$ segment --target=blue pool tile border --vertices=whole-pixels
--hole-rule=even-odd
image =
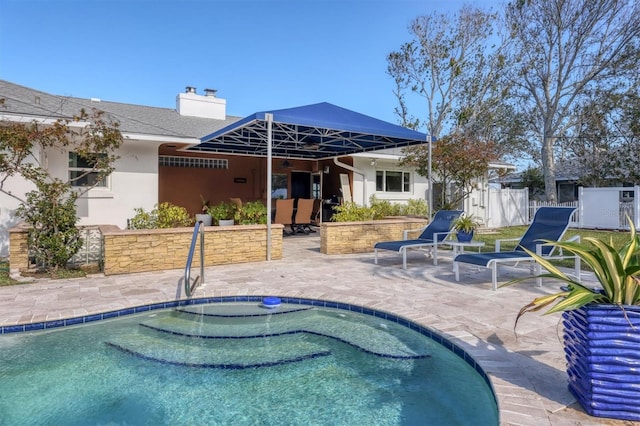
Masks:
[[[263,298],[268,296],[259,295],[255,296],[225,296],[185,299],[151,304],[111,311],[99,314],[94,314],[66,319],[46,321],[42,322],[18,325],[0,326],[0,335],[34,331],[39,331],[87,323],[161,309],[213,303],[238,302],[261,302]],[[489,377],[472,356],[463,349],[436,332],[430,329],[391,313],[346,303],[305,298],[285,297],[280,297],[282,303],[306,305],[346,310],[385,319],[407,327],[424,335],[452,352],[472,367],[483,379],[489,387],[497,404],[497,398]]]

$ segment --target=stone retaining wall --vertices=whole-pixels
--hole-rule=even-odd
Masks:
[[[193,232],[193,228],[182,228],[147,230],[121,230],[110,227],[101,227],[104,241],[104,271],[106,275],[184,268]],[[425,218],[408,218],[404,217],[364,222],[323,222],[320,229],[320,252],[328,255],[372,252],[376,242],[403,239],[403,230],[423,228],[429,221]],[[235,263],[262,261],[266,260],[266,225],[238,225],[227,227],[216,226],[205,227],[205,266]],[[10,230],[10,268],[13,273],[28,270],[28,254],[26,229],[17,227]],[[282,225],[273,224],[272,229],[271,259],[276,260],[282,259],[282,248],[283,240]],[[193,267],[199,266],[199,243],[193,258]],[[419,235],[417,231],[408,236],[413,237]]]
[[[184,268],[193,233],[193,228],[180,228],[145,230],[121,230],[105,226],[102,230],[104,249],[104,273],[107,275]],[[266,243],[267,225],[239,225],[226,227],[213,226],[205,228],[205,266],[234,263],[265,261],[267,257]],[[28,265],[27,229],[17,227],[10,230],[10,270],[14,273],[27,270]],[[272,260],[282,259],[282,245],[283,225],[272,225],[272,233],[271,256]],[[194,254],[192,267],[198,267],[200,263],[199,240]]]
[[[119,231],[104,233],[104,275],[184,268],[193,233],[192,228],[176,228],[172,229]],[[225,227],[213,226],[205,228],[205,266],[210,266],[224,264],[263,261],[267,259],[266,241],[267,225],[239,225]],[[272,238],[271,259],[277,260],[282,258],[282,225],[272,225]],[[198,240],[191,267],[200,266],[200,245]]]
[[[323,222],[321,226],[320,238],[321,242],[320,252],[324,254],[343,254],[372,252],[374,244],[381,241],[398,240],[403,239],[403,231],[409,229],[417,229],[422,228],[427,225],[428,221],[426,218],[397,218],[364,222]],[[419,232],[409,233],[409,237],[417,237]]]

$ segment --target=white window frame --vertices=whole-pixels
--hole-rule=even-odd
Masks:
[[[376,192],[394,194],[411,194],[412,177],[412,173],[408,171],[404,170],[398,170],[376,169],[376,178],[375,182],[376,188]],[[387,172],[397,173],[401,173],[402,178],[401,187],[401,191],[392,191],[388,190],[387,183]],[[383,188],[381,189],[378,188],[378,173],[382,173],[382,180]]]
[[[81,167],[73,167],[68,165],[68,169],[67,173],[70,183],[73,188],[84,188],[91,187],[97,189],[110,189],[110,175],[104,177],[102,181],[94,186],[88,185],[84,185],[80,184],[76,181],[72,180],[72,172],[80,172],[82,173],[89,172],[90,174],[99,172],[92,172],[93,168]],[[77,153],[73,151],[68,151],[68,164],[72,162],[72,156],[77,156]]]

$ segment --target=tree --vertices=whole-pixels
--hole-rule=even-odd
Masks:
[[[529,167],[521,173],[521,179],[522,185],[524,188],[528,188],[529,196],[531,200],[540,200],[544,193],[544,178],[542,173],[540,169],[536,167]]]
[[[433,170],[437,182],[442,188],[440,199],[435,201],[440,208],[449,209],[457,208],[463,199],[467,197],[477,186],[478,178],[485,176],[488,171],[490,161],[497,159],[496,145],[491,142],[483,142],[472,139],[461,133],[440,138],[433,147],[432,156]],[[415,167],[418,173],[424,176],[428,176],[428,146],[421,145],[412,150],[401,160],[401,164]]]
[[[509,89],[503,77],[506,62],[503,54],[504,40],[496,35],[494,29],[498,15],[466,5],[453,16],[437,13],[416,18],[409,27],[412,40],[387,56],[387,73],[393,77],[398,105],[395,111],[404,126],[416,129],[423,126],[432,137],[438,138],[443,134],[452,135],[434,142],[433,169],[442,188],[439,204],[444,207],[456,205],[470,190],[474,179],[485,174],[490,160],[514,150],[502,149],[507,141],[514,144],[522,143],[523,139],[519,138],[521,122],[505,99]],[[404,164],[418,166],[418,173],[428,177],[428,145],[407,148],[403,151],[406,157]],[[425,110],[417,117],[411,113],[410,103],[417,99]],[[477,153],[485,148],[492,153],[473,158],[466,153]],[[455,182],[461,190],[452,192],[450,184]],[[465,171],[456,161],[464,157]],[[493,141],[487,143],[477,141]]]
[[[544,176],[546,198],[551,201],[557,201],[555,182],[555,145],[559,137],[577,124],[571,109],[587,91],[596,87],[614,88],[637,71],[638,55],[638,37],[640,33],[640,11],[638,3],[633,0],[516,0],[506,7],[505,23],[513,41],[510,61],[513,65],[512,81],[516,90],[517,109],[528,119],[528,129],[531,135],[540,139],[540,153]]]
[[[401,46],[400,50],[390,53],[387,58],[387,73],[393,77],[396,87],[394,92],[400,104],[395,110],[403,126],[414,128],[425,127],[430,136],[439,137],[443,132],[455,133],[461,125],[470,128],[486,127],[491,122],[503,96],[504,86],[500,84],[500,73],[505,64],[499,43],[491,52],[489,48],[489,41],[494,35],[493,27],[498,15],[467,6],[451,17],[444,14],[421,16],[412,21],[409,30],[413,40]],[[426,118],[417,118],[410,113],[407,95],[416,97],[426,103]]]
[[[82,109],[77,116],[49,123],[45,120],[26,122],[0,122],[0,191],[22,202],[16,213],[30,226],[29,237],[29,247],[38,264],[44,265],[53,270],[66,266],[67,261],[80,249],[82,242],[76,225],[77,219],[75,201],[113,171],[113,164],[117,158],[114,153],[123,141],[118,123],[105,116],[103,112],[93,109],[91,115]],[[83,172],[70,175],[66,180],[53,176],[42,161],[49,150],[72,151],[88,165]],[[20,176],[31,183],[35,189],[28,192],[24,198],[4,187],[13,176]],[[78,182],[87,183],[80,187],[73,184]]]
[[[610,158],[610,167],[612,175],[621,181],[638,185],[640,182],[640,87],[637,85],[620,97],[619,106],[619,113],[614,116],[612,130],[618,142],[615,147]]]

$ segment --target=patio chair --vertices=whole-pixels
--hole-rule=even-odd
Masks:
[[[417,249],[427,247],[433,250],[433,263],[437,266],[437,247],[451,234],[453,221],[459,217],[463,212],[456,210],[439,210],[431,221],[426,227],[414,230],[404,230],[404,240],[379,242],[374,245],[375,256],[374,263],[378,265],[378,250],[388,250],[395,251],[402,254],[403,258],[403,269],[406,269],[406,257],[408,249]],[[418,231],[423,230],[417,239],[408,239],[408,233],[414,231]]]
[[[313,210],[311,220],[313,225],[316,226],[320,226],[321,221],[322,205],[322,199],[314,199]]]
[[[312,222],[312,216],[314,204],[314,199],[303,199],[301,198],[297,200],[297,204],[294,221],[294,225],[293,227],[295,232],[299,232],[307,234],[311,232],[316,232],[311,230],[310,226]]]
[[[517,264],[521,262],[531,262],[532,270],[537,276],[541,273],[541,267],[529,254],[525,252],[524,248],[547,259],[566,259],[573,258],[576,277],[580,281],[580,259],[575,256],[554,255],[555,247],[546,243],[542,240],[553,241],[559,241],[567,230],[571,216],[576,208],[558,207],[543,207],[538,209],[531,224],[523,236],[519,239],[506,239],[496,240],[495,252],[477,253],[464,253],[455,257],[453,267],[456,281],[459,281],[459,264],[464,263],[491,269],[492,273],[492,289],[497,291],[498,264]],[[501,251],[501,243],[505,241],[519,241],[517,247],[511,251]],[[542,279],[538,277],[537,282],[538,286],[542,286]],[[570,240],[580,239],[575,237]]]
[[[276,208],[275,217],[272,223],[280,224],[284,225],[283,231],[285,235],[291,235],[294,231],[292,226],[293,222],[294,200],[292,199],[276,199]],[[291,228],[291,232],[287,232],[286,229],[287,225]]]

